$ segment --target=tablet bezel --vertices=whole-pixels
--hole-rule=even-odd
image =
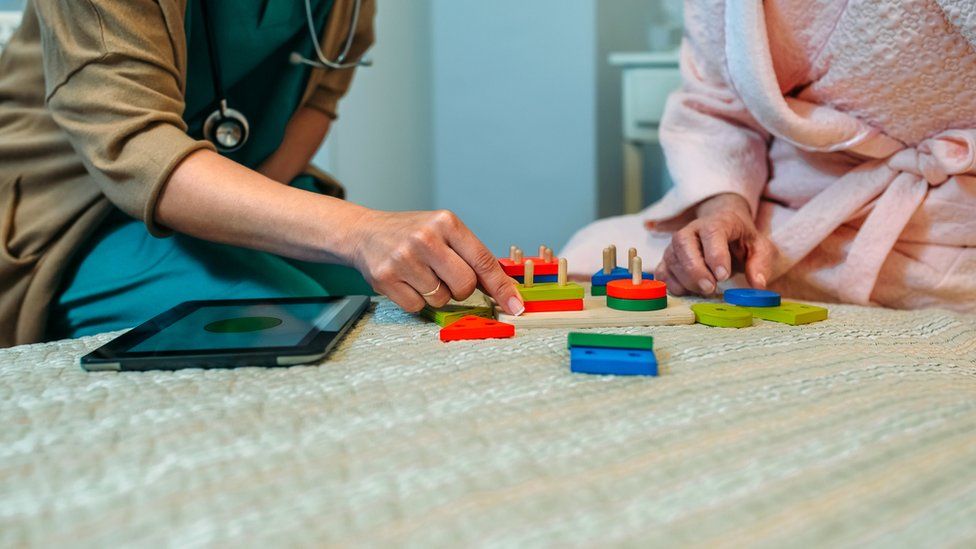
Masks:
[[[171,362],[171,368],[194,367],[213,367],[247,365],[268,366],[277,365],[276,357],[289,356],[324,356],[331,346],[368,308],[370,299],[366,296],[324,296],[297,298],[271,298],[185,301],[158,315],[103,345],[82,358],[81,362],[84,367],[100,364],[118,363],[120,367],[110,369],[123,369],[126,364],[140,364],[139,369],[146,369],[149,364],[156,365]],[[152,351],[133,352],[128,350],[165,329],[179,320],[204,307],[223,306],[274,305],[300,303],[320,303],[325,305],[344,299],[353,299],[361,302],[337,331],[329,331],[313,326],[298,344],[288,346]]]

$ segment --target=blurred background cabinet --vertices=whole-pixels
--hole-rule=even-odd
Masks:
[[[614,53],[609,56],[609,64],[621,68],[622,78],[623,208],[624,213],[637,213],[648,203],[661,197],[670,185],[670,179],[659,148],[659,128],[665,104],[670,93],[680,87],[681,81],[678,65],[678,51],[647,53]],[[645,187],[649,187],[649,193],[645,193]]]

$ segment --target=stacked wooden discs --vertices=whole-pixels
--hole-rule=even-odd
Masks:
[[[613,309],[625,311],[651,311],[667,309],[667,287],[664,282],[652,280],[644,280],[643,277],[640,257],[633,257],[631,261],[631,269],[632,277],[628,279],[613,280],[606,284],[607,306]]]

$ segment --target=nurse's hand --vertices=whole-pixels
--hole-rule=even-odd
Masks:
[[[771,271],[776,248],[768,238],[757,229],[752,217],[749,206],[745,199],[735,194],[722,194],[703,201],[697,209],[697,218],[683,228],[673,234],[672,240],[655,272],[655,277],[667,283],[669,291],[677,296],[692,293],[711,295],[716,289],[717,283],[728,279],[735,270],[744,270],[749,284],[755,288],[765,288]]]
[[[515,285],[515,281],[504,273],[495,257],[463,223],[456,215],[449,211],[393,212],[365,210],[356,222],[352,234],[352,262],[376,291],[388,297],[409,313],[418,311],[428,303],[435,307],[443,306],[452,298],[462,300],[468,298],[479,286],[510,314],[520,315],[525,309]]]

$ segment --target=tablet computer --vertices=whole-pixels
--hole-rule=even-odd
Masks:
[[[188,301],[176,306],[122,335],[82,358],[80,366],[89,371],[120,371],[193,368],[227,368],[243,366],[278,367],[314,362],[324,357],[367,309],[370,302],[367,296]]]

